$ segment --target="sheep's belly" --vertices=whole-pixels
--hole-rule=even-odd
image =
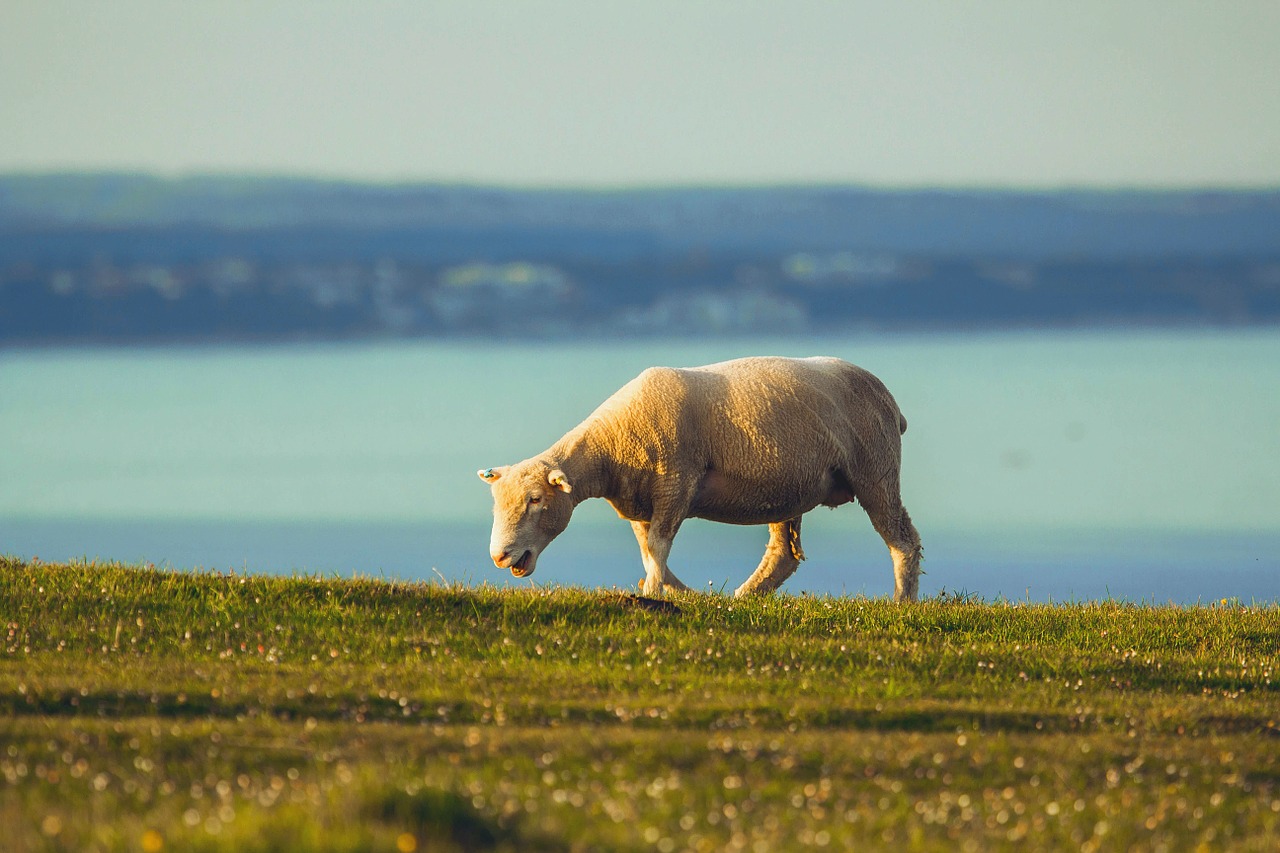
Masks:
[[[828,476],[815,483],[805,484],[732,478],[717,471],[708,471],[700,484],[689,512],[689,516],[718,522],[750,525],[774,523],[797,517],[821,504],[833,506],[848,502],[852,497]]]

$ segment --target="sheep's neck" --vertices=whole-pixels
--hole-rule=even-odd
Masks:
[[[558,468],[564,471],[572,488],[570,495],[574,500],[575,505],[589,498],[609,497],[611,480],[607,455],[587,430],[578,429],[569,433],[541,456],[551,468]]]

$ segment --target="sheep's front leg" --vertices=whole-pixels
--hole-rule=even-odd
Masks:
[[[631,524],[639,545],[646,575],[641,584],[642,593],[650,597],[660,595],[664,589],[680,591],[689,589],[671,571],[667,565],[667,560],[678,524],[668,531],[671,526],[633,520]]]

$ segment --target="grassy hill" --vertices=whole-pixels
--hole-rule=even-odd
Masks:
[[[1011,849],[1031,842],[1041,849],[1273,849],[1280,834],[1280,609],[1234,604],[1187,609],[1108,603],[1060,605],[989,604],[948,597],[902,608],[880,600],[780,596],[746,603],[699,593],[657,604],[619,592],[556,588],[519,591],[377,581],[187,573],[124,565],[27,563],[0,557],[0,829],[8,850],[550,850]]]

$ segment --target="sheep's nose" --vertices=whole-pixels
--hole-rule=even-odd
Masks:
[[[504,563],[508,561],[510,554],[508,550],[491,552],[491,556],[496,566],[502,567]]]

